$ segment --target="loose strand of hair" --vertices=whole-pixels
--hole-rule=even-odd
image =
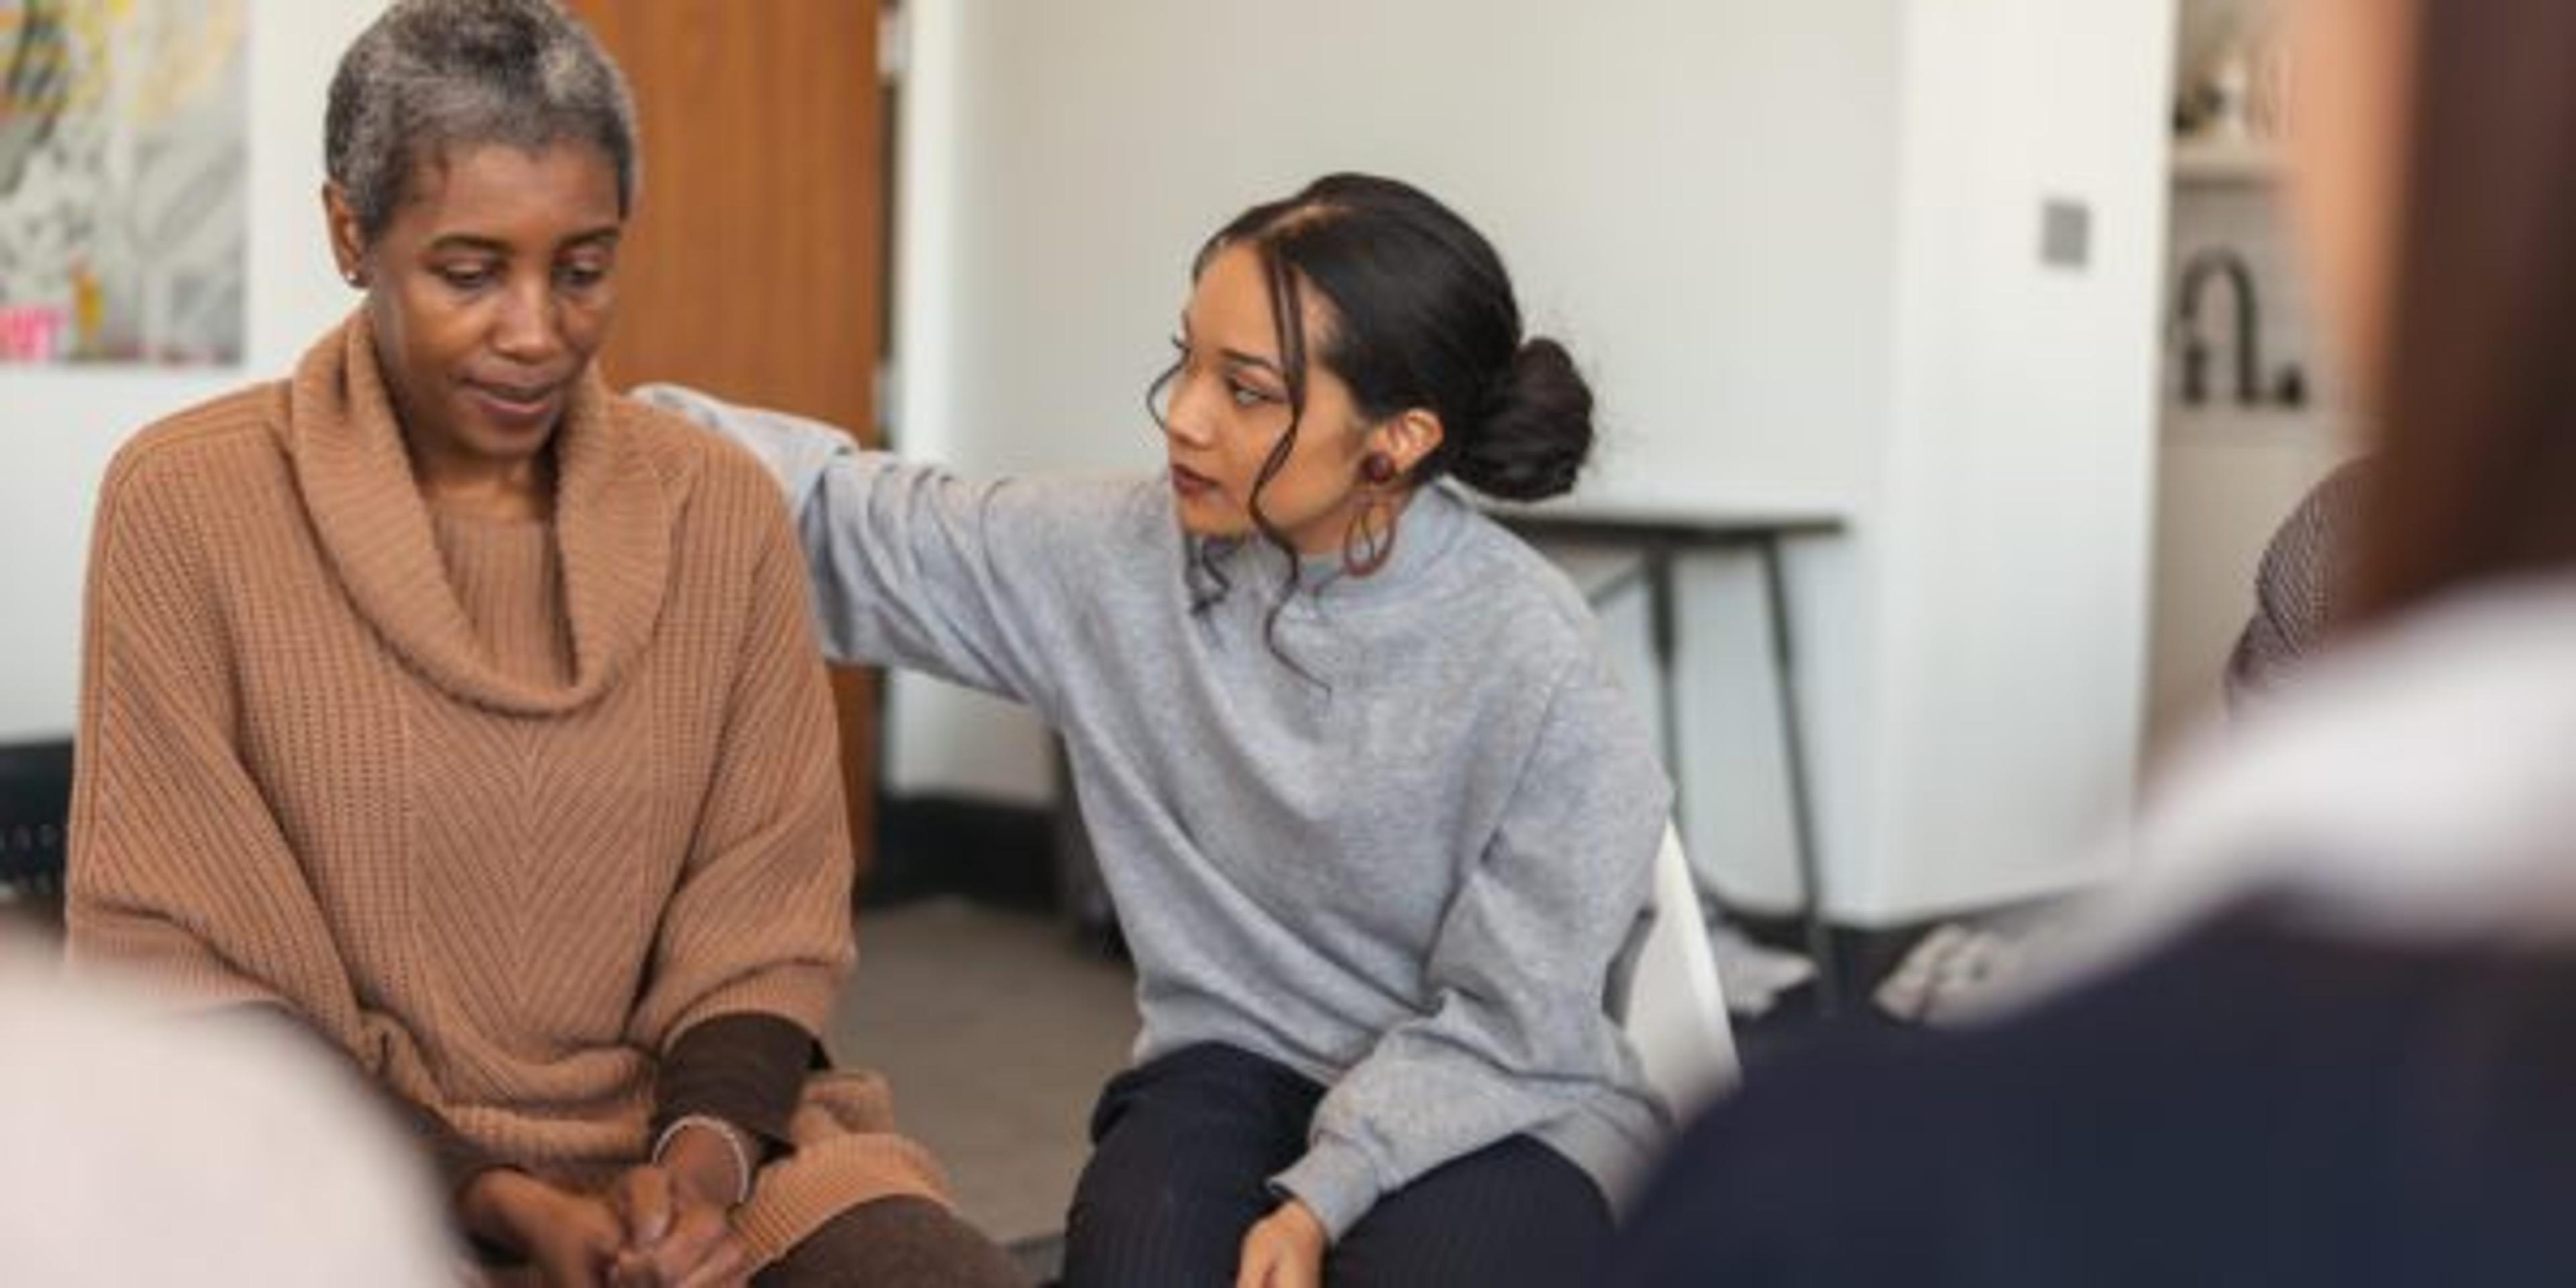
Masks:
[[[1254,243],[1265,273],[1290,415],[1289,423],[1266,455],[1247,498],[1247,512],[1260,535],[1284,555],[1285,570],[1276,600],[1265,613],[1263,632],[1265,646],[1280,661],[1309,682],[1328,689],[1329,685],[1286,651],[1277,638],[1280,618],[1302,587],[1302,561],[1292,540],[1269,516],[1263,504],[1264,493],[1291,458],[1300,432],[1307,393],[1308,357],[1304,337],[1302,300],[1295,270],[1279,252],[1275,238],[1266,238]]]
[[[1189,610],[1193,616],[1203,616],[1231,594],[1232,578],[1223,567],[1223,560],[1239,546],[1239,542],[1210,538],[1187,539]],[[1185,360],[1177,358],[1149,381],[1144,400],[1149,419],[1168,435],[1170,428],[1161,400],[1170,385],[1182,372]]]

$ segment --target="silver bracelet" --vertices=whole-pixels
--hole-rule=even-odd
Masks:
[[[671,1143],[684,1128],[697,1127],[712,1131],[725,1142],[737,1165],[738,1186],[729,1207],[739,1207],[749,1199],[752,1189],[753,1171],[751,1149],[737,1128],[720,1118],[702,1114],[688,1114],[677,1118],[665,1127],[654,1142],[650,1157],[655,1166],[661,1165]]]

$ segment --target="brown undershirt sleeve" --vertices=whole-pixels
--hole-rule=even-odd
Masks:
[[[766,1013],[746,1012],[715,1017],[691,1026],[672,1043],[660,1070],[652,1129],[655,1139],[673,1122],[690,1114],[716,1117],[744,1132],[756,1149],[755,1167],[792,1147],[787,1130],[809,1069],[820,1067],[820,1048],[813,1036],[791,1021]]]

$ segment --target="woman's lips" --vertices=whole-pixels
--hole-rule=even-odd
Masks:
[[[1170,467],[1170,476],[1175,490],[1184,497],[1195,498],[1211,494],[1219,490],[1215,480],[1174,462]]]
[[[511,427],[530,428],[551,423],[559,409],[563,385],[508,386],[469,381],[465,385],[466,392],[490,419]]]

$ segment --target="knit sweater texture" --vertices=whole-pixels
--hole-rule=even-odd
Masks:
[[[1064,735],[1078,797],[1139,974],[1140,1062],[1197,1043],[1225,1043],[1277,1061],[1326,1086],[1303,1157],[1272,1180],[1340,1236],[1386,1195],[1442,1164],[1515,1134],[1530,1134],[1585,1168],[1614,1200],[1660,1146],[1667,1120],[1604,1001],[1612,960],[1638,930],[1671,795],[1641,718],[1610,676],[1588,606],[1558,570],[1445,487],[1423,488],[1405,510],[1391,562],[1365,579],[1315,559],[1285,593],[1286,558],[1258,541],[1199,548],[1183,533],[1163,479],[970,481],[854,448],[829,428],[649,389],[638,392],[720,427],[763,458],[786,487],[813,574],[826,650],[838,656],[906,665],[1030,704]]]
[[[766,1014],[818,1033],[853,959],[849,855],[828,686],[806,613],[805,573],[774,487],[755,463],[703,433],[584,378],[557,431],[552,519],[516,525],[435,513],[416,484],[363,314],[317,343],[289,381],[241,391],[149,427],[117,455],[101,494],[90,568],[68,907],[72,960],[139,976],[184,1008],[267,1002],[293,1010],[394,1093],[429,1109],[490,1154],[561,1184],[596,1187],[645,1157],[659,1061],[691,1027],[717,1017]],[[870,1074],[810,1078],[790,1126],[795,1150],[765,1168],[737,1223],[758,1257],[772,1258],[840,1211],[880,1196],[942,1193],[925,1152],[893,1133],[885,1089]]]

